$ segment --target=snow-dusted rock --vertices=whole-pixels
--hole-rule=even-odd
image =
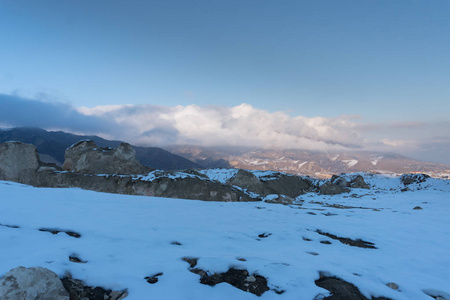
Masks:
[[[11,270],[2,277],[0,279],[0,299],[5,300],[32,300],[41,299],[64,300],[69,300],[69,296],[57,274],[43,267],[34,267],[30,268],[18,267]]]
[[[305,178],[274,172],[268,172],[271,174],[264,175],[258,174],[258,172],[253,171],[239,170],[235,175],[227,181],[227,184],[237,186],[241,188],[260,195],[264,197],[265,196],[273,194],[284,195],[293,198],[305,193],[311,189],[311,181]]]
[[[237,174],[227,181],[227,184],[232,185],[239,186],[239,187],[250,191],[260,195],[266,195],[267,191],[262,182],[251,172],[244,170],[240,170],[236,173]]]
[[[407,185],[409,185],[415,183],[421,183],[426,181],[431,176],[424,174],[405,174],[400,177],[401,182],[406,186]]]
[[[83,174],[142,174],[147,173],[151,170],[139,162],[135,156],[135,151],[130,144],[122,143],[115,149],[107,148],[98,148],[94,141],[88,140],[84,140],[75,144],[67,149],[65,155],[65,160],[63,168],[65,170]]]
[[[369,189],[370,187],[365,181],[362,175],[351,175],[349,176],[345,174],[341,174],[341,176],[333,175],[330,180],[330,182],[342,188],[350,188],[348,187],[354,188],[358,188]]]
[[[268,203],[274,203],[278,204],[289,205],[293,203],[294,199],[290,197],[283,195],[278,195],[274,194],[276,195],[269,195],[264,198],[264,201]]]

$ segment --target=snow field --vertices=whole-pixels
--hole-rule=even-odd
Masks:
[[[130,299],[312,299],[318,294],[329,295],[327,291],[313,284],[321,271],[353,283],[367,296],[383,296],[395,299],[432,299],[422,291],[428,288],[450,294],[450,218],[450,201],[448,183],[437,182],[426,189],[404,192],[390,191],[391,186],[398,186],[398,178],[377,181],[385,189],[371,190],[354,190],[350,193],[330,197],[307,194],[296,199],[303,205],[286,206],[261,202],[245,203],[228,203],[107,194],[75,189],[54,189],[36,188],[9,182],[0,182],[0,224],[21,226],[17,228],[0,226],[1,248],[0,275],[19,265],[27,267],[38,266],[49,268],[62,276],[67,271],[88,284],[117,290],[128,289]],[[269,287],[286,290],[281,296],[270,290],[259,297],[224,283],[211,287],[199,283],[199,276],[188,271],[188,265],[181,257],[198,257],[198,267],[211,272],[225,272],[231,267],[243,268],[268,278]],[[317,233],[317,229],[343,237],[373,242],[378,249],[366,249],[350,246]],[[81,238],[70,237],[62,232],[55,235],[37,230],[42,227],[76,231],[81,234]],[[310,201],[366,208],[339,209],[318,204]],[[148,284],[144,278],[160,272],[164,273],[156,284]],[[88,263],[82,264],[70,262],[68,256],[75,254]],[[390,281],[399,285],[399,291],[392,290],[385,285]],[[269,237],[259,238],[262,233],[270,233]],[[324,240],[331,241],[330,245],[319,243]],[[412,210],[419,205],[423,210]]]

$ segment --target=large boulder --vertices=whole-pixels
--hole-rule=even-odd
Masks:
[[[36,149],[34,145],[17,142],[6,142],[1,144],[0,145],[0,179],[3,180],[16,181],[24,183],[27,183],[31,181],[40,165],[39,157]]]
[[[269,194],[273,194],[273,192],[268,191],[260,180],[251,172],[244,170],[240,169],[236,174],[236,175],[229,179],[227,182],[228,185],[237,186],[241,188],[260,195],[265,196]]]
[[[83,140],[68,148],[65,153],[65,161],[63,167],[64,170],[71,171],[82,174],[118,174],[122,175],[131,174],[142,174],[147,173],[151,170],[139,162],[135,156],[135,151],[131,145],[127,143],[120,143],[116,149],[108,148],[99,148],[92,140]]]
[[[357,176],[353,177],[350,183],[350,187],[355,188],[370,189],[370,187],[364,180],[363,176],[359,175],[355,175]]]
[[[55,273],[45,268],[39,267],[26,268],[24,267],[18,267],[11,270],[2,277],[0,279],[0,299],[5,300],[32,300],[41,299],[64,300],[69,300],[69,295],[65,289],[61,281]]]
[[[339,194],[350,191],[350,189],[343,187],[340,186],[329,181],[327,181],[319,187],[319,190],[320,194],[325,195],[332,195]]]
[[[269,193],[274,193],[287,196],[293,198],[306,193],[310,191],[312,187],[311,182],[309,179],[298,176],[294,176],[285,174],[278,174],[275,179],[267,180],[263,181],[264,186]]]
[[[311,189],[311,181],[301,177],[278,173],[274,173],[269,176],[259,178],[251,172],[242,169],[237,172],[235,176],[229,179],[226,184],[235,186],[260,195],[264,197],[273,194],[283,195],[294,198],[307,192]]]
[[[346,178],[337,175],[333,175],[330,180],[332,183],[337,185],[342,188],[345,188],[350,186],[350,184],[347,180]]]

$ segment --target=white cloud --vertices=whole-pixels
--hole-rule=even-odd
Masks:
[[[309,150],[341,150],[347,148],[359,148],[364,146],[364,139],[358,135],[355,124],[347,118],[324,118],[320,117],[310,118],[302,116],[292,117],[283,112],[269,112],[255,108],[246,103],[233,107],[224,107],[214,106],[202,107],[195,105],[170,107],[147,105],[124,105],[88,108],[83,107],[77,110],[85,115],[101,117],[114,121],[121,125],[124,130],[119,138],[135,143],[150,145],[161,145],[165,143],[191,144],[211,146],[216,145],[251,146],[264,147],[297,148]],[[165,133],[171,136],[165,136],[161,133]]]
[[[258,109],[246,103],[232,107],[209,106],[203,107],[195,105],[173,107],[149,105],[117,105],[75,108],[68,104],[51,101],[33,100],[13,95],[0,94],[0,127],[19,127],[23,126],[38,127],[49,130],[62,130],[77,134],[93,134],[109,139],[123,140],[136,145],[151,146],[161,146],[171,144],[186,144],[210,146],[242,146],[325,151],[357,149],[384,152],[394,152],[425,160],[449,163],[450,141],[449,121],[422,122],[418,121],[401,123],[393,121],[387,122],[369,123],[356,116],[342,116],[335,118],[291,116],[284,112],[270,112]]]

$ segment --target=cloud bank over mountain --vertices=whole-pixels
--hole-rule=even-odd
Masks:
[[[369,123],[356,116],[343,116],[335,118],[292,116],[284,112],[268,112],[244,103],[234,107],[189,105],[185,106],[127,105],[98,106],[93,108],[81,107],[76,108],[68,104],[27,99],[18,96],[0,95],[0,125],[6,127],[30,126],[53,130],[63,130],[77,133],[94,134],[109,138],[124,140],[137,145],[160,146],[171,144],[187,144],[209,146],[239,146],[292,149],[301,149],[317,151],[367,150],[374,151],[391,151],[421,159],[439,162],[450,163],[446,155],[450,147],[450,134],[441,128],[449,128],[450,124],[418,122],[396,123]]]
[[[146,105],[103,106],[92,108],[78,108],[79,112],[87,116],[94,116],[114,120],[124,128],[128,128],[132,139],[143,144],[191,144],[212,146],[219,145],[292,148],[301,148],[309,150],[323,150],[351,148],[361,148],[365,141],[353,130],[354,123],[344,118],[332,119],[318,117],[314,118],[307,118],[302,116],[292,117],[282,112],[272,113],[255,108],[248,104],[243,104],[233,107],[224,107],[214,106],[202,107],[195,105],[169,107]]]

